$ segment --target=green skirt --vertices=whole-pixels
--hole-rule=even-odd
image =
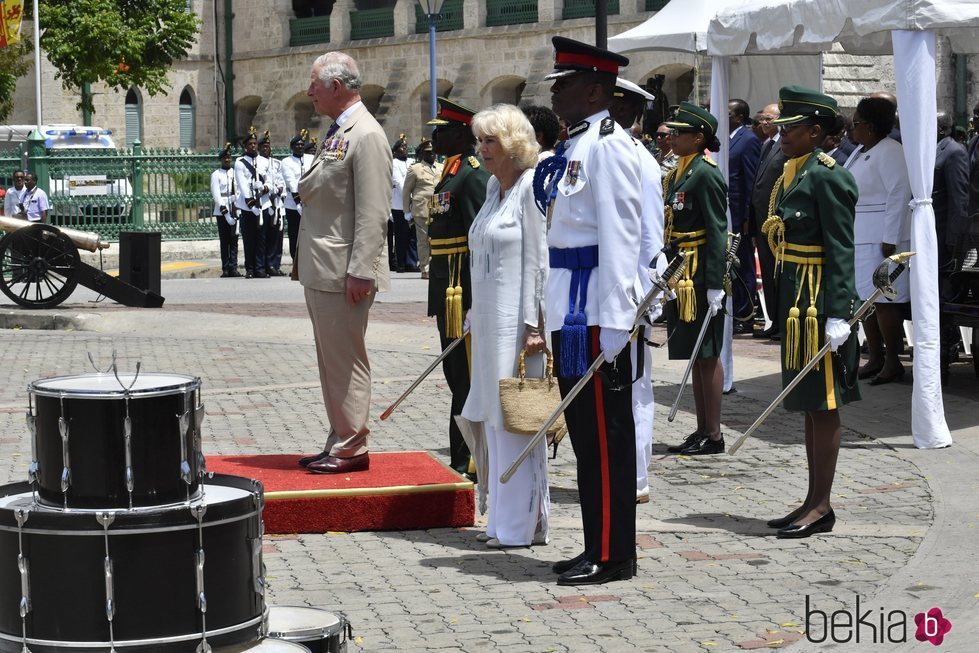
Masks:
[[[707,313],[708,304],[705,290],[695,286],[697,309],[697,316],[693,322],[683,322],[679,319],[678,310],[678,300],[669,301],[664,308],[667,324],[667,331],[670,336],[668,347],[669,359],[674,360],[689,360],[693,353],[693,349]],[[697,358],[712,358],[719,357],[723,343],[724,317],[720,312],[712,318]]]

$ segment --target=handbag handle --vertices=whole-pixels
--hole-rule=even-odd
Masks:
[[[543,349],[546,362],[544,376],[543,378],[547,379],[549,386],[554,384],[553,375],[553,357],[550,349]],[[526,348],[522,348],[518,357],[518,377],[522,383],[526,377],[526,367],[525,360],[527,352]]]

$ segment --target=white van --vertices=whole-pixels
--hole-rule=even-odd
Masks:
[[[60,216],[71,221],[93,219],[97,222],[105,221],[115,222],[127,215],[132,193],[131,185],[126,177],[111,177],[104,174],[79,175],[73,174],[50,178],[48,188],[53,204],[57,204],[57,197],[97,196],[119,198],[95,201],[91,204],[74,204]],[[116,146],[109,130],[94,126],[84,126],[68,124],[41,125],[39,132],[44,137],[46,150],[93,150],[116,151]],[[2,125],[0,129],[0,152],[26,151],[29,134],[35,129],[35,125]],[[13,172],[0,170],[0,177],[5,177]]]

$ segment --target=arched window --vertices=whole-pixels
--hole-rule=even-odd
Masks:
[[[130,88],[127,93],[125,103],[126,145],[131,147],[136,140],[142,141],[142,104],[139,92],[134,88]]]
[[[195,147],[196,143],[194,98],[190,86],[184,88],[180,96],[179,103],[179,144],[181,148],[186,148],[191,149]]]

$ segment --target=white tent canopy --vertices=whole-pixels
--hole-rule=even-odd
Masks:
[[[956,52],[979,51],[979,4],[973,0],[753,0],[719,12],[708,28],[708,52],[721,57],[748,53],[826,49],[839,42],[851,54],[894,54],[904,151],[912,188],[912,249],[918,253],[912,263],[911,286],[915,349],[912,406],[912,436],[919,449],[951,445],[951,437],[945,420],[940,381],[939,304],[937,278],[937,250],[934,211],[931,204],[937,135],[936,112],[935,34],[949,37]]]

